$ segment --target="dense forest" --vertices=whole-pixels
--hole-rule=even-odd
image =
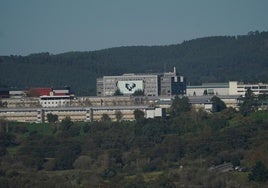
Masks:
[[[88,52],[71,52],[55,55],[47,53],[32,54],[27,56],[19,56],[15,55],[7,56],[0,56],[0,85],[16,89],[26,89],[32,87],[60,87],[68,85],[74,90],[77,95],[95,95],[96,91],[96,78],[105,75],[119,75],[125,73],[147,73],[168,71],[172,71],[175,65],[179,71],[179,73],[187,77],[188,83],[195,84],[206,82],[227,82],[230,80],[257,82],[267,82],[268,78],[268,32],[250,32],[246,35],[236,36],[221,36],[201,38],[184,42],[180,44],[164,46],[140,46],[120,47]]]
[[[177,187],[204,187],[208,188],[243,187],[267,187],[268,175],[268,111],[255,111],[249,106],[250,112],[245,114],[221,105],[212,113],[208,113],[202,110],[198,111],[192,109],[187,97],[181,98],[176,97],[171,106],[169,119],[145,119],[143,112],[138,110],[134,112],[136,120],[132,122],[126,121],[111,122],[108,116],[104,114],[101,122],[73,122],[68,116],[59,123],[53,114],[49,115],[50,123],[44,124],[14,123],[1,120],[0,133],[0,187],[4,188],[43,187],[71,188],[80,187]],[[222,164],[230,164],[235,167],[233,171],[224,172],[216,167]],[[217,104],[223,104],[218,100]]]

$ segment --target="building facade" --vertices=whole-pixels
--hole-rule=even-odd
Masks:
[[[185,95],[186,93],[186,81],[184,77],[183,76],[179,76],[176,74],[176,70],[175,67],[173,72],[164,73],[160,76],[161,80],[160,84],[161,92],[161,96],[166,96],[181,95]]]
[[[192,86],[192,85],[187,86],[187,95],[190,96],[195,96],[212,95],[221,95],[226,96],[224,95],[229,95],[229,83],[205,83],[201,85]]]
[[[140,110],[144,112],[145,118],[149,118],[162,117],[166,115],[164,110],[148,106],[142,106],[117,106],[95,107],[64,107],[42,108],[43,107],[37,108],[0,108],[0,119],[4,119],[10,121],[20,122],[41,123],[48,123],[47,114],[51,113],[58,116],[59,121],[62,121],[66,117],[70,117],[74,121],[86,122],[97,121],[101,121],[103,114],[107,114],[111,119],[111,121],[116,121],[116,113],[120,111],[122,115],[121,120],[126,121],[131,121],[135,120],[134,111],[136,110]]]
[[[165,73],[157,74],[158,73],[152,74],[125,74],[118,76],[105,76],[97,79],[96,84],[97,96],[113,96],[116,91],[120,91],[121,94],[126,95],[133,95],[136,91],[141,90],[145,96],[165,96],[182,95],[186,95],[186,79],[182,76],[178,76],[174,67],[174,71]]]
[[[247,90],[250,89],[255,95],[264,94],[268,94],[268,84],[261,83],[253,84],[246,84],[242,82],[232,81],[230,81],[229,84],[229,95],[240,95],[244,96]]]
[[[188,87],[187,85],[187,95],[190,96],[195,96],[212,95],[216,95],[225,96],[229,95],[231,96],[235,95],[240,96],[244,96],[247,90],[249,89],[256,95],[263,94],[267,94],[268,92],[268,84],[261,83],[253,84],[246,84],[242,82],[234,81],[229,81],[229,83],[205,83],[201,85],[193,86],[189,85]]]
[[[153,75],[147,74],[149,75],[129,74],[125,74],[121,76],[104,76],[102,81],[103,85],[101,86],[102,90],[102,92],[100,91],[101,89],[97,89],[98,91],[99,96],[112,96],[115,94],[116,90],[120,90],[120,92],[124,95],[130,95],[134,93],[134,92],[138,90],[142,90],[146,96],[158,96],[159,94],[159,87],[158,81],[159,83],[159,79],[158,75]],[[98,79],[98,85],[100,85],[100,79]]]

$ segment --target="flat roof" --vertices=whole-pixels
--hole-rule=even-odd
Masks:
[[[229,88],[229,83],[205,83],[201,85],[188,85],[187,84],[186,89],[193,89],[197,88],[195,89],[204,88]]]
[[[40,110],[51,111],[61,111],[68,110],[72,111],[85,110],[91,110],[89,109],[96,110],[128,110],[145,109],[154,109],[154,107],[147,106],[141,105],[139,106],[138,104],[137,106],[133,105],[131,106],[107,106],[93,107],[87,106],[89,107],[53,107],[49,108],[45,107],[37,108],[4,108],[0,109],[0,112],[28,112]]]

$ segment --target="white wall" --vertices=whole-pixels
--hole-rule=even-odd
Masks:
[[[187,88],[187,95],[190,96],[194,96],[194,91],[197,97],[198,96],[203,96],[204,92],[204,90],[213,90],[215,96],[216,95],[229,95],[229,88],[215,88],[205,87],[203,88],[197,87],[195,88]]]
[[[60,107],[69,106],[70,104],[70,100],[68,99],[69,100],[65,99],[60,99],[58,100],[40,100],[40,103],[42,107]]]
[[[237,90],[238,82],[236,81],[230,81],[229,84],[229,95],[238,95],[239,94]]]

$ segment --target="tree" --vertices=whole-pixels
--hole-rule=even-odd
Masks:
[[[124,94],[119,90],[121,89],[117,89],[114,94],[114,96],[122,96]]]
[[[144,91],[140,89],[136,90],[135,91],[132,95],[135,96],[144,96]]]
[[[252,169],[248,177],[249,181],[253,181],[264,182],[268,180],[268,171],[264,164],[260,161],[258,161]]]
[[[84,102],[85,106],[91,106],[92,104],[90,100],[88,99],[87,98]]]
[[[226,107],[225,103],[218,97],[217,96],[213,96],[211,99],[212,105],[212,112],[219,112],[225,109]]]
[[[264,93],[263,94],[259,94],[258,97],[258,105],[261,107],[266,104],[267,104],[268,100],[268,94]]]
[[[179,116],[181,113],[190,111],[191,109],[191,104],[189,102],[189,98],[184,96],[181,98],[178,97],[180,96],[175,96],[174,101],[173,99],[172,104],[170,110],[171,116],[176,117],[174,116]]]
[[[47,114],[47,119],[49,123],[54,123],[58,121],[58,115],[50,113]]]
[[[3,107],[7,107],[7,102],[6,101],[4,102],[1,101],[1,97],[0,100],[0,108]]]
[[[59,149],[57,154],[56,155],[55,162],[53,170],[62,170],[71,169],[73,168],[73,164],[75,160],[81,152],[81,148],[80,144],[76,143],[66,143],[66,145],[62,145],[60,149]]]
[[[101,118],[101,121],[104,122],[110,122],[111,120],[111,119],[108,114],[104,113]]]
[[[115,116],[118,123],[121,119],[122,119],[123,115],[121,111],[115,111]]]
[[[70,117],[68,116],[64,118],[61,123],[61,128],[64,132],[65,131],[69,130],[71,126],[73,126],[74,123],[72,122]]]
[[[144,117],[145,113],[142,111],[138,109],[134,110],[134,116],[136,121],[140,121],[144,119]]]
[[[263,81],[268,79],[268,70],[263,62],[267,62],[268,53],[266,53],[266,44],[265,42],[268,38],[268,31],[255,35],[248,35],[233,37],[228,36],[220,37],[211,37],[183,42],[182,44],[158,47],[160,46],[145,47],[147,46],[131,47],[122,47],[114,49],[108,49],[92,52],[73,52],[55,55],[45,54],[38,54],[26,56],[1,56],[0,77],[1,83],[22,88],[29,86],[33,86],[37,83],[44,86],[53,84],[59,86],[65,83],[73,85],[77,96],[95,95],[96,78],[102,75],[117,75],[126,72],[143,72],[150,69],[155,72],[162,69],[164,63],[166,68],[174,66],[180,66],[182,70],[188,70],[185,73],[192,84],[197,83],[213,81],[214,82],[221,82],[228,79],[232,74],[234,79],[240,80],[242,79],[259,80]],[[223,67],[231,67],[235,62],[237,66],[232,66],[232,69],[223,69],[219,68],[219,64]],[[252,68],[252,59],[258,56],[258,60],[254,64],[254,68]],[[184,54],[183,58],[181,58],[179,62],[177,54]],[[46,77],[39,76],[41,72],[46,72]],[[25,71],[18,72],[21,68],[25,68]],[[196,50],[196,48],[202,46],[202,50]],[[93,79],[88,79],[87,75],[91,75]],[[248,53],[249,49],[255,49]],[[32,75],[30,80],[28,75]],[[208,72],[208,66],[210,71]]]
[[[245,94],[245,97],[239,99],[244,102],[242,102],[241,106],[240,104],[240,111],[243,116],[247,116],[248,115],[252,112],[256,110],[255,109],[257,105],[256,99],[253,92],[252,93],[251,89],[248,89]]]

